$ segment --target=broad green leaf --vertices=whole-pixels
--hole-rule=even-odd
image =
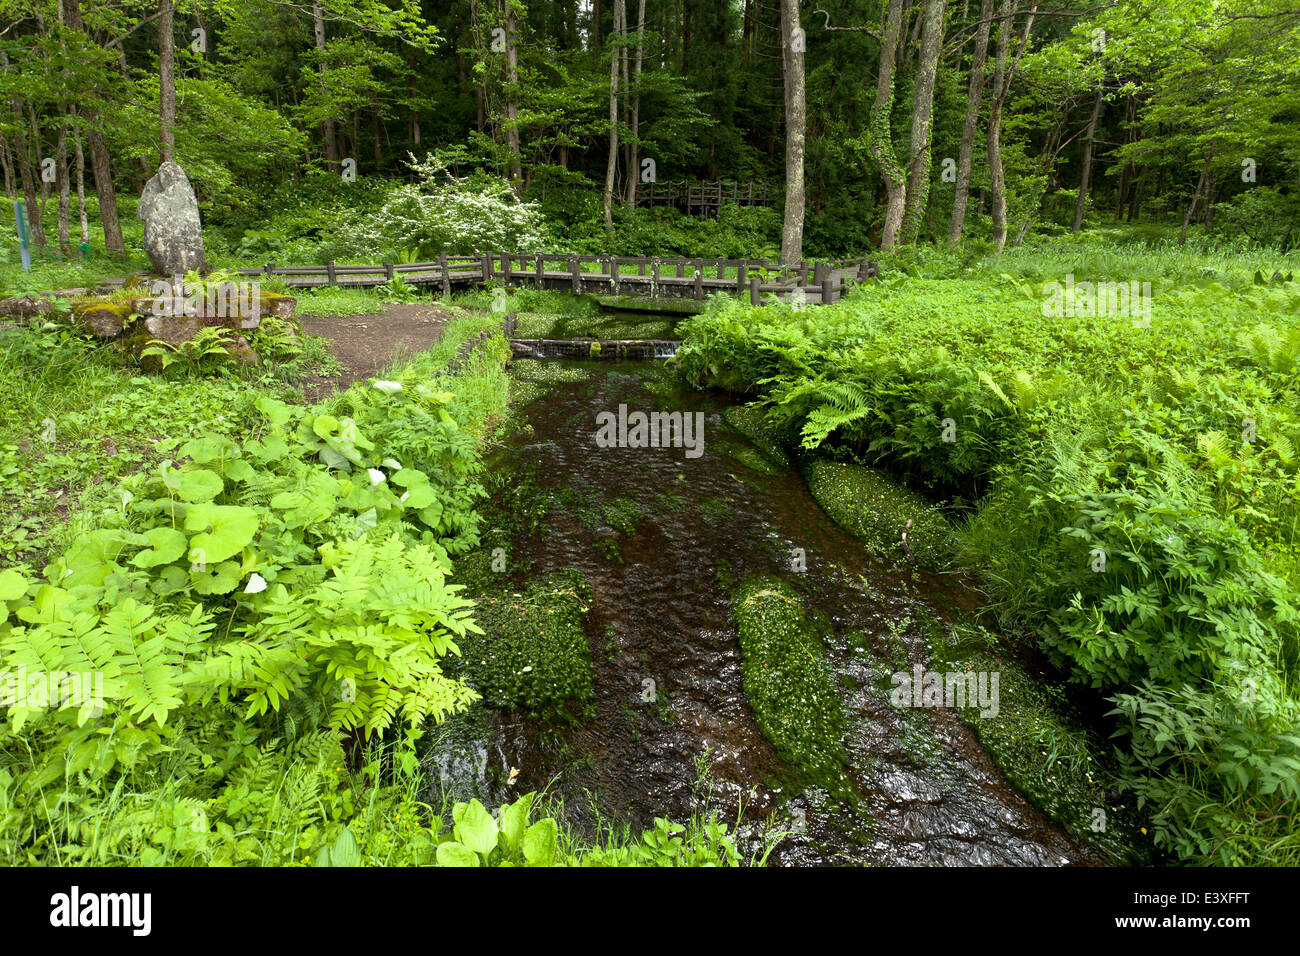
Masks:
[[[18,571],[11,569],[0,571],[0,601],[14,600],[23,596],[26,592],[28,585],[27,579]]]
[[[527,826],[528,815],[535,795],[530,793],[518,799],[512,804],[502,807],[498,816],[501,846],[505,854],[512,854],[519,849]]]
[[[467,807],[461,819],[455,824],[454,833],[456,840],[470,849],[481,854],[486,858],[497,846],[498,830],[497,823],[483,805],[478,800],[472,800]]]
[[[477,867],[481,865],[479,855],[456,841],[439,844],[436,856],[438,865],[445,867]]]
[[[555,865],[558,840],[558,830],[555,820],[551,818],[543,818],[530,826],[524,834],[522,845],[525,858],[530,865],[547,867]]]
[[[191,532],[199,532],[189,541],[191,560],[210,564],[226,560],[239,552],[253,540],[259,525],[257,515],[253,509],[241,506],[219,505],[204,503],[190,507],[185,518],[185,528]]]
[[[144,533],[151,547],[136,554],[131,561],[132,565],[143,568],[150,568],[170,563],[178,559],[185,553],[188,543],[186,536],[180,531],[167,527],[155,527]]]

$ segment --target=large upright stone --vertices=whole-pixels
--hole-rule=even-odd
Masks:
[[[156,173],[145,185],[138,207],[137,216],[145,222],[143,234],[145,250],[156,272],[167,277],[186,274],[192,270],[206,270],[200,217],[196,196],[185,172],[175,162],[164,162]]]

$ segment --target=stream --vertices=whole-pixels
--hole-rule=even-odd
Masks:
[[[517,588],[554,570],[577,569],[595,589],[585,623],[595,677],[595,698],[584,720],[540,721],[523,710],[474,709],[476,715],[435,730],[427,759],[433,787],[495,806],[527,791],[549,789],[577,827],[618,819],[641,829],[660,816],[682,821],[701,806],[700,769],[712,778],[711,804],[732,827],[741,813],[738,845],[747,855],[760,845],[765,825],[789,832],[769,857],[770,865],[1052,865],[1100,863],[1100,858],[1038,812],[1007,782],[971,731],[952,710],[895,707],[889,701],[889,675],[905,657],[908,667],[926,662],[926,637],[918,622],[937,620],[977,602],[950,579],[876,559],[822,512],[796,469],[765,468],[752,445],[723,420],[726,397],[678,388],[660,362],[521,362],[569,370],[519,413],[527,424],[492,466],[532,476],[537,487],[598,504],[631,498],[643,516],[631,533],[584,524],[572,508],[552,508],[542,533],[515,537],[513,559],[529,569]],[[727,584],[759,571],[790,581],[818,621],[848,723],[844,744],[855,801],[844,801],[817,787],[793,789],[775,750],[762,734],[746,700]],[[703,413],[703,453],[677,448],[601,447],[595,440],[599,413],[631,410]]]

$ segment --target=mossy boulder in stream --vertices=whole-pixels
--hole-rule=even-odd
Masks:
[[[770,575],[756,575],[746,578],[733,593],[733,616],[738,628],[744,691],[759,727],[781,755],[806,782],[817,783],[833,790],[844,790],[846,759],[841,742],[845,727],[841,702],[833,681],[826,653],[817,629],[792,586]]]
[[[474,617],[484,634],[465,636],[459,643],[461,654],[459,669],[490,706],[510,708],[521,706],[535,712],[557,711],[567,702],[583,703],[593,698],[594,676],[583,618],[592,598],[591,586],[579,572],[569,571],[549,575],[529,585],[523,592],[501,591],[480,598]]]
[[[935,505],[874,469],[855,464],[816,459],[805,463],[803,471],[811,494],[831,519],[867,544],[868,550],[880,555],[905,559],[901,536],[908,520],[913,520],[906,538],[918,565],[934,570],[949,564],[954,548],[953,528]]]

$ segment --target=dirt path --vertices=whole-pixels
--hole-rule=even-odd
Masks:
[[[333,377],[317,377],[302,383],[307,401],[314,402],[332,391],[345,389],[357,380],[379,375],[396,359],[413,355],[431,347],[440,340],[451,313],[438,307],[424,304],[392,304],[379,313],[343,317],[333,316],[311,316],[300,319],[303,331],[329,339],[328,351],[343,367],[342,373]]]

